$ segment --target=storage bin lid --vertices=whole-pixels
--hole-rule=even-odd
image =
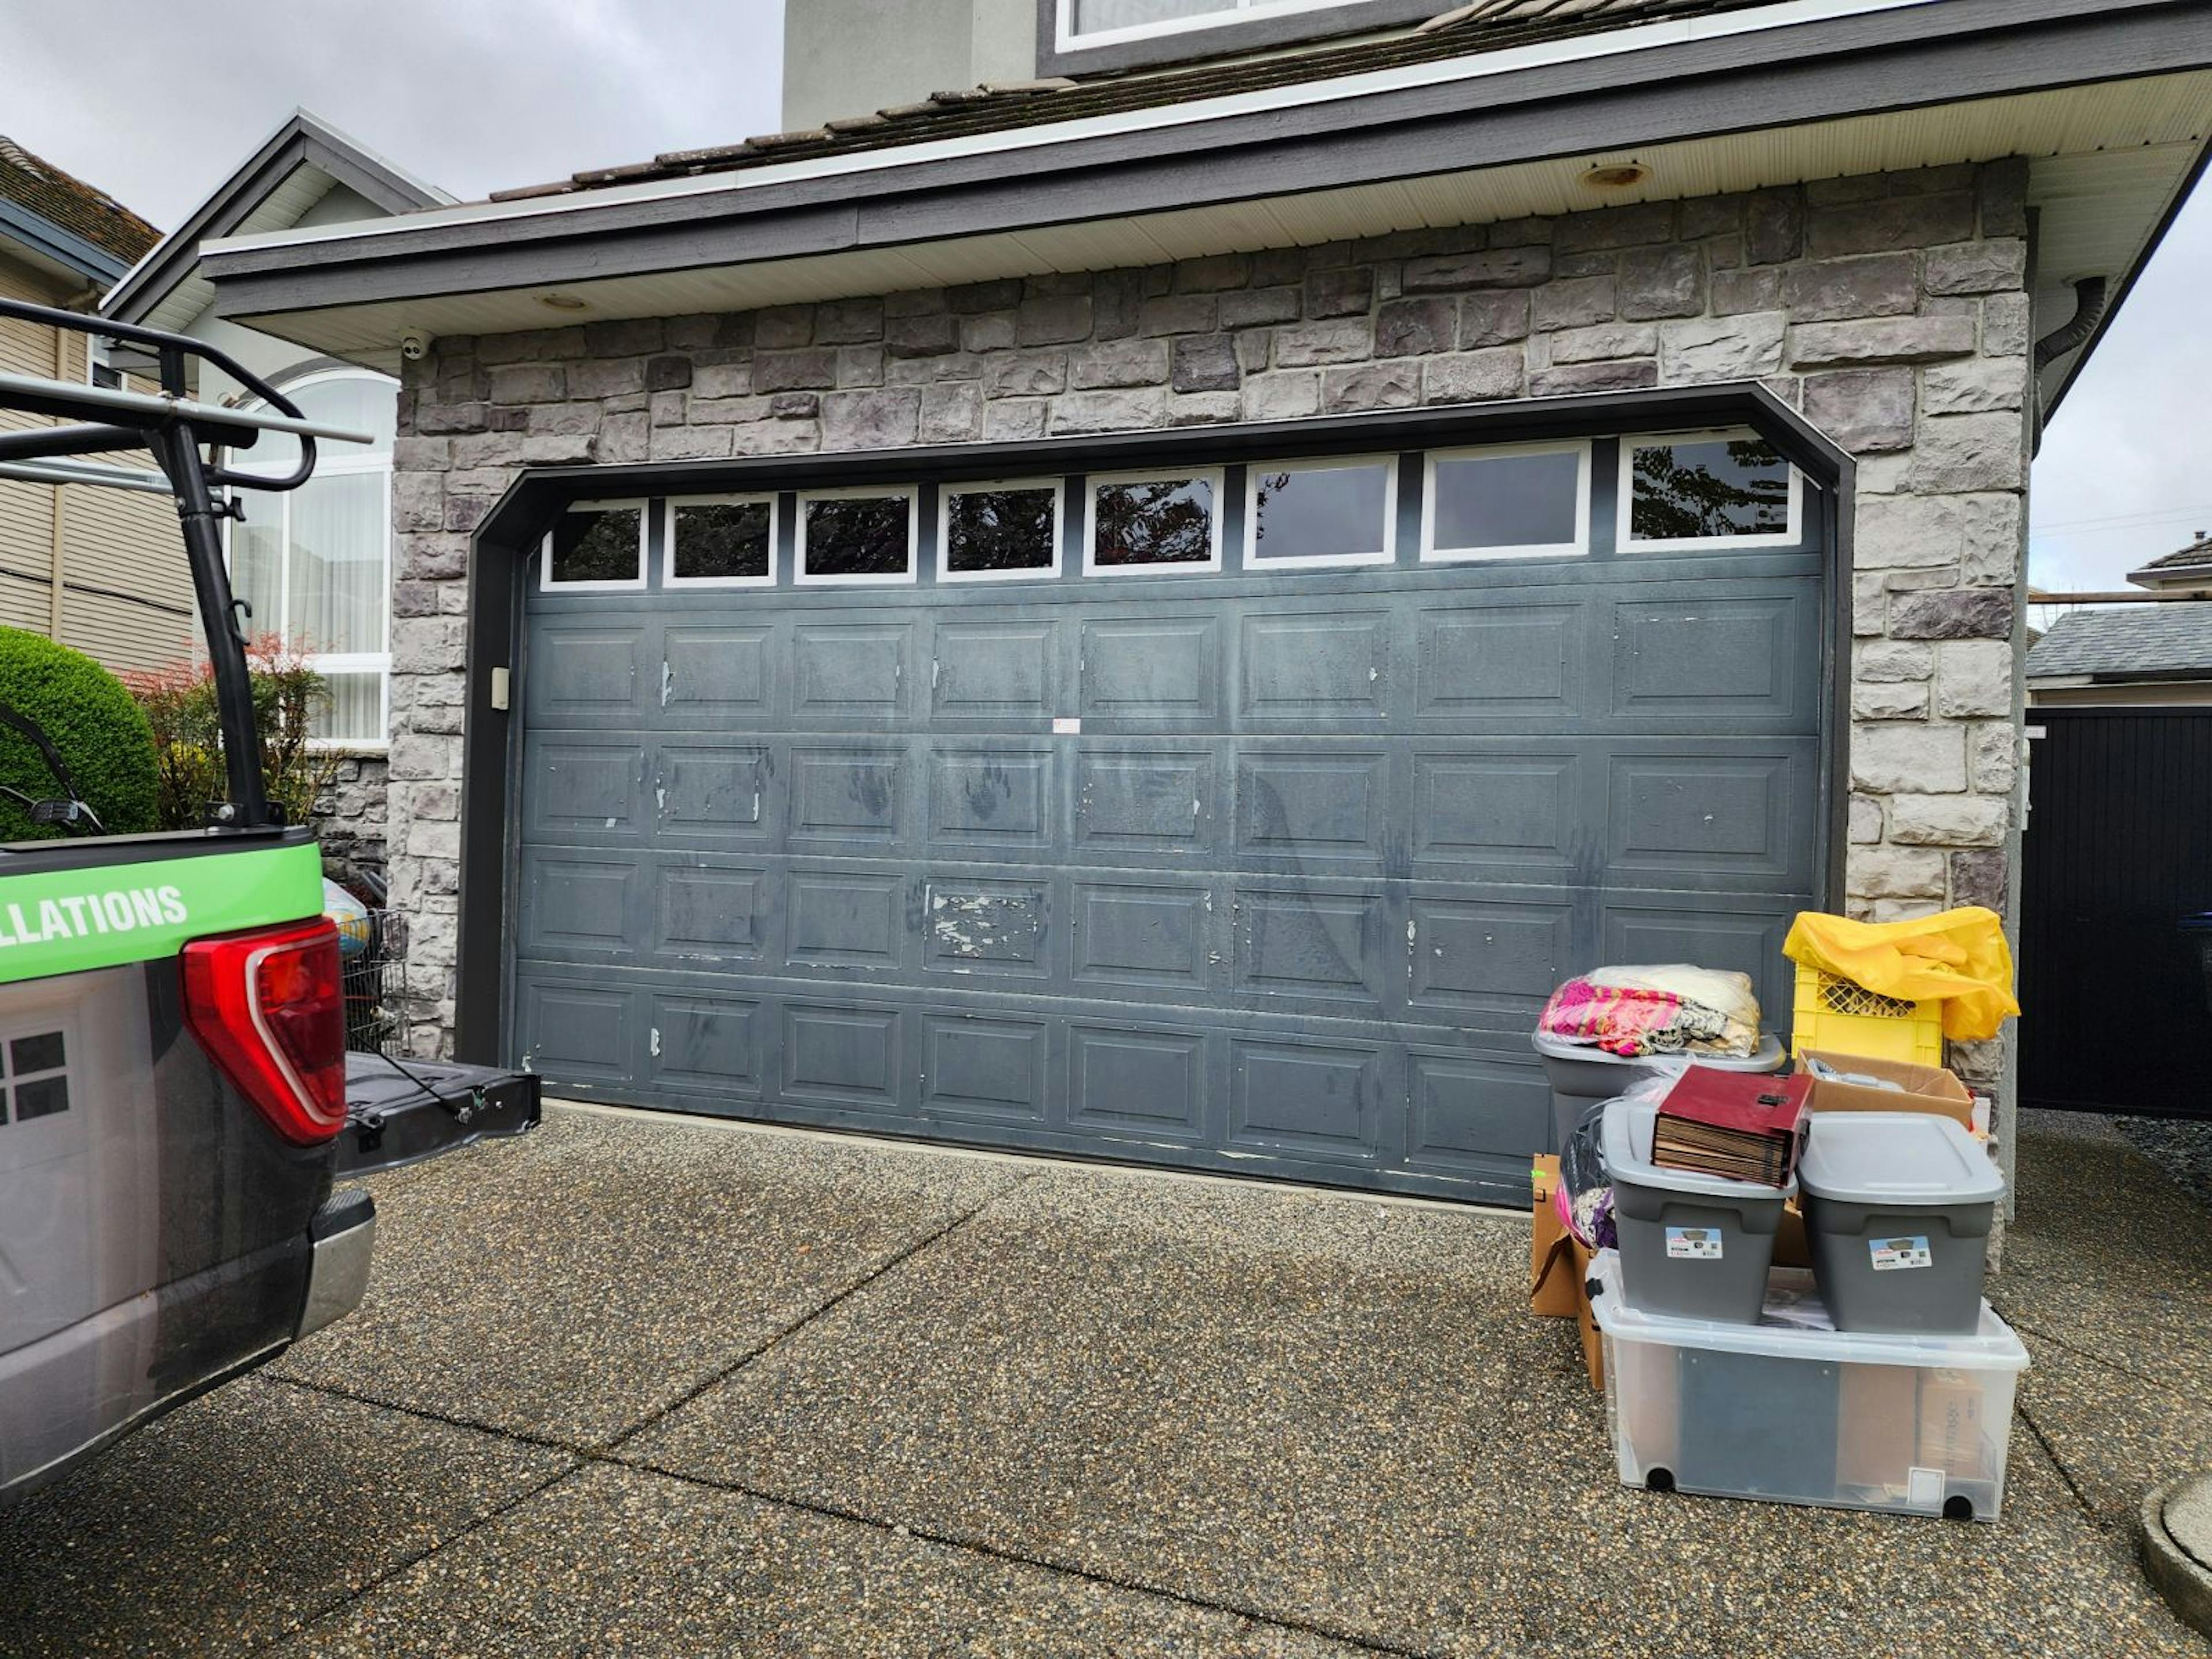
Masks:
[[[1911,1112],[1814,1113],[1799,1169],[1799,1177],[1808,1195],[1833,1202],[1889,1206],[1928,1207],[1988,1203],[2002,1196],[2004,1179],[1980,1145],[1954,1120],[1940,1115]]]
[[[1971,1334],[1857,1333],[1809,1328],[1805,1322],[1826,1317],[1809,1272],[1777,1267],[1769,1273],[1768,1310],[1756,1324],[1723,1323],[1647,1313],[1626,1304],[1618,1251],[1604,1250],[1592,1257],[1590,1276],[1598,1287],[1590,1305],[1602,1331],[1619,1340],[1825,1363],[2016,1372],[2028,1368],[2031,1358],[2015,1334],[1983,1300],[1977,1330]]]
[[[1739,1202],[1747,1200],[1784,1201],[1796,1193],[1799,1182],[1794,1178],[1784,1186],[1776,1187],[1656,1165],[1649,1160],[1657,1110],[1656,1105],[1616,1100],[1606,1104],[1601,1132],[1601,1150],[1608,1178],[1613,1182]]]
[[[1539,1030],[1531,1035],[1535,1051],[1544,1057],[1632,1067],[1646,1067],[1680,1058],[1721,1070],[1765,1073],[1781,1070],[1788,1059],[1779,1039],[1774,1033],[1762,1032],[1757,1047],[1748,1057],[1704,1054],[1624,1056],[1613,1054],[1592,1044],[1571,1042]]]

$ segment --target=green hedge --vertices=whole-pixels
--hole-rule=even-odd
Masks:
[[[111,834],[144,832],[156,828],[157,768],[148,719],[120,681],[88,656],[31,632],[0,627],[0,700],[42,727],[67,764],[80,791]],[[0,726],[0,781],[41,800],[65,794],[30,741],[13,730]],[[64,833],[57,828],[33,826],[18,804],[0,796],[0,841],[46,838]]]

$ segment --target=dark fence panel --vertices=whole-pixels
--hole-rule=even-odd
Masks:
[[[2212,981],[2199,954],[2199,939],[2179,927],[2181,918],[2212,909],[2212,708],[2032,708],[2027,723],[2043,732],[2032,744],[2031,807],[2025,836],[2021,961],[2021,1078],[2023,1104],[2068,1109],[2212,1117]]]

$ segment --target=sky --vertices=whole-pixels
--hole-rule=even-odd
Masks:
[[[777,130],[781,0],[0,0],[0,63],[8,71],[0,132],[95,184],[165,229],[187,213],[296,106],[304,106],[399,167],[462,198]],[[2063,592],[2121,587],[2125,571],[2185,544],[2194,528],[2212,528],[2212,429],[2206,415],[2212,380],[2212,331],[2197,296],[2212,268],[2212,188],[2188,207],[2045,434],[2031,495],[2031,580]]]

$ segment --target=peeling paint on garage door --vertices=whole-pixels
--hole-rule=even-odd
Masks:
[[[1600,960],[1686,960],[1752,971],[1770,1008],[1784,1008],[1778,946],[1790,915],[1812,900],[1820,848],[1820,557],[1812,544],[1620,554],[1603,522],[1577,556],[1422,562],[1418,500],[1396,501],[1403,536],[1389,563],[1282,568],[1249,557],[1242,468],[1220,476],[1222,568],[1083,574],[1085,482],[1066,481],[1066,573],[1040,580],[946,583],[935,569],[937,490],[919,489],[910,580],[794,583],[795,497],[781,498],[773,577],[754,586],[668,587],[665,511],[647,507],[643,583],[531,592],[523,665],[511,1041],[559,1092],[630,1103],[1424,1193],[1525,1200],[1527,1158],[1547,1135],[1547,1096],[1527,1036],[1551,986]],[[1419,457],[1404,458],[1407,497],[1419,495]]]

